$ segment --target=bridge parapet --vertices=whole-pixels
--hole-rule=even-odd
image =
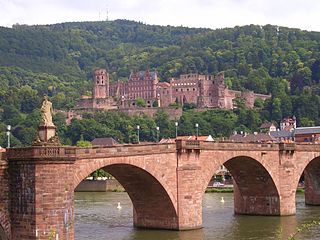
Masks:
[[[76,158],[83,158],[90,159],[88,158],[111,157],[134,156],[141,155],[145,155],[161,153],[161,154],[166,153],[171,153],[176,151],[176,144],[168,143],[166,144],[132,144],[115,146],[111,146],[83,148],[76,148],[76,153],[75,151]]]
[[[280,149],[279,144],[275,143],[245,143],[223,142],[211,142],[207,141],[191,140],[177,140],[176,142],[177,150],[185,149],[190,150],[194,149],[207,150],[228,150],[233,151],[237,150],[242,151],[279,151]]]
[[[40,160],[53,159],[70,159],[75,157],[76,149],[76,147],[71,147],[51,146],[32,146],[34,147],[18,148],[13,148],[9,149],[7,153],[7,157],[9,161],[14,160],[25,160],[36,159]]]
[[[42,159],[59,159],[82,158],[112,157],[129,156],[144,155],[160,153],[171,153],[176,151],[175,144],[169,143],[171,144],[147,144],[127,145],[96,147],[81,148],[77,147],[67,146],[37,146],[22,148],[12,148],[6,153],[7,157],[4,155],[0,155],[1,159],[19,160]]]
[[[294,151],[296,147],[295,148],[296,144],[294,143],[279,143],[279,150],[282,151]]]
[[[320,144],[308,143],[301,143],[297,144],[296,142],[295,147],[295,148],[297,151],[316,152],[320,152]]]

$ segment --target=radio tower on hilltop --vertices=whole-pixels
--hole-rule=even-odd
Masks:
[[[106,21],[109,21],[109,14],[108,1],[106,5],[106,10],[107,16],[106,17]]]

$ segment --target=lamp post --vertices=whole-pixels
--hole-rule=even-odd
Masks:
[[[7,148],[10,148],[10,137],[11,131],[10,133],[11,129],[11,125],[7,125],[7,133],[6,131],[7,139]]]
[[[175,122],[175,136],[177,139],[178,133],[178,122]]]
[[[159,133],[160,129],[158,125],[156,128],[157,132],[157,142],[159,142]]]
[[[137,139],[139,144],[140,140],[140,136],[139,138],[140,131],[140,127],[141,126],[137,125]]]
[[[198,132],[199,126],[199,124],[197,123],[195,124],[196,130],[196,141],[198,139],[199,131]]]

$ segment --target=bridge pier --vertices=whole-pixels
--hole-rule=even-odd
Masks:
[[[26,240],[35,239],[40,240],[57,239],[61,240],[66,239],[70,240],[74,239],[74,233],[73,224],[74,218],[73,203],[74,199],[73,182],[73,171],[72,166],[75,160],[58,157],[64,149],[55,147],[50,148],[46,147],[30,147],[32,148],[20,149],[21,154],[30,158],[19,159],[19,155],[10,159],[9,165],[10,179],[9,185],[11,196],[11,207],[10,209],[11,219],[12,239]]]
[[[201,168],[199,156],[200,151],[196,149],[194,150],[185,150],[178,153],[177,180],[178,200],[177,204],[178,210],[177,209],[179,220],[179,230],[185,230],[202,228],[202,208],[203,190],[202,179],[198,177],[201,176]]]

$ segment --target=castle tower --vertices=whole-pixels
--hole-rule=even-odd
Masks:
[[[93,98],[96,99],[103,99],[109,97],[109,75],[106,69],[97,69],[94,71],[93,82]]]
[[[226,88],[224,80],[224,72],[219,72],[221,73],[218,73],[213,82],[212,97],[213,95],[212,99],[213,107],[224,108],[225,108],[225,102]]]

